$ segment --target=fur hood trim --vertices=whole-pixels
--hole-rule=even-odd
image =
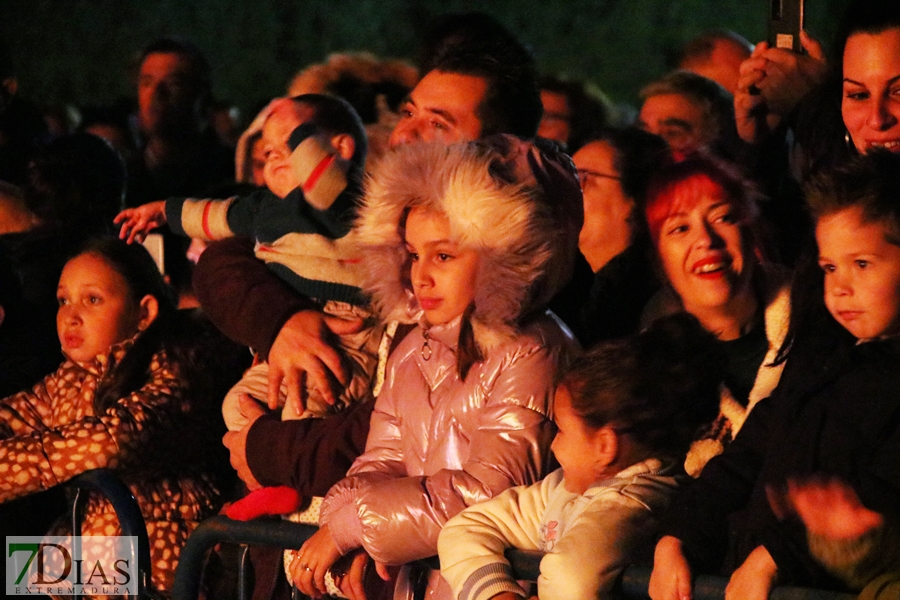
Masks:
[[[480,257],[471,322],[477,344],[487,351],[514,335],[522,318],[545,305],[566,282],[572,270],[583,213],[581,193],[571,160],[552,146],[539,145],[504,135],[491,137],[481,141],[450,145],[424,144],[409,145],[392,150],[377,165],[368,182],[354,235],[361,246],[365,290],[371,295],[374,308],[384,319],[415,323],[422,316],[409,283],[409,264],[402,229],[409,210],[418,206],[447,215],[452,237],[462,248],[476,250]]]

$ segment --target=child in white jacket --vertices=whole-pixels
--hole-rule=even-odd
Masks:
[[[537,595],[542,599],[608,598],[618,574],[653,540],[658,514],[666,508],[678,486],[684,455],[699,428],[716,418],[722,361],[714,339],[687,313],[664,318],[640,335],[602,344],[577,361],[563,377],[556,390],[554,410],[558,431],[551,448],[562,467],[537,484],[512,488],[491,500],[472,506],[446,523],[438,542],[442,574],[459,600],[512,600],[529,595],[517,582],[503,553],[506,548],[543,551]]]

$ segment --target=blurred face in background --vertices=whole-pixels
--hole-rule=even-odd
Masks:
[[[710,143],[713,137],[710,133],[704,108],[683,94],[671,94],[660,94],[646,98],[639,114],[638,123],[641,128],[663,138],[676,156],[683,156]]]
[[[739,71],[741,63],[749,58],[751,53],[750,49],[734,40],[725,38],[719,38],[714,41],[710,54],[705,57],[691,57],[679,64],[678,68],[690,71],[717,82],[733,95],[737,89],[740,75]]]
[[[567,144],[570,137],[570,126],[571,110],[566,97],[563,93],[547,90],[541,90],[540,94],[543,111],[537,134],[540,137],[557,141],[563,144]]]
[[[620,175],[615,165],[616,150],[608,141],[595,141],[585,145],[573,155],[583,193],[584,211],[584,223],[579,236],[579,247],[595,272],[611,258],[622,251],[630,245],[632,236],[633,213],[635,206],[634,200],[626,195],[622,189]]]
[[[177,53],[152,53],[147,55],[141,65],[138,82],[139,121],[142,131],[147,135],[180,133],[182,128],[198,128],[203,91],[191,64],[187,58]]]

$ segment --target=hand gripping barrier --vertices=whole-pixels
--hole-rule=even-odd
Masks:
[[[181,554],[172,595],[173,600],[197,600],[199,596],[202,571],[207,551],[219,543],[253,544],[275,546],[283,548],[297,549],[318,530],[315,526],[268,518],[249,521],[235,521],[223,516],[217,516],[205,521],[193,532]],[[625,569],[620,582],[621,597],[630,600],[646,600],[651,568],[644,566],[631,566]],[[812,589],[782,586],[774,588],[768,600],[856,600],[854,595]],[[542,553],[510,549],[505,553],[518,579],[529,581],[537,581]],[[719,577],[700,576],[696,579],[693,596],[694,600],[723,600],[727,580]],[[423,560],[426,566],[438,568],[437,558]],[[247,593],[239,576],[242,598]]]

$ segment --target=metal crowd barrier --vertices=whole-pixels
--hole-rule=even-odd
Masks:
[[[73,538],[77,544],[79,536],[73,535],[81,531],[85,507],[91,491],[99,492],[107,498],[113,507],[119,521],[122,536],[133,536],[137,543],[132,546],[130,559],[138,565],[138,598],[144,599],[157,597],[150,584],[151,564],[149,542],[145,523],[136,500],[129,489],[112,470],[103,468],[88,471],[66,482],[65,486],[76,489],[71,515],[71,523]],[[76,593],[73,597],[77,600],[81,598],[81,593]]]
[[[295,523],[280,519],[259,519],[251,521],[235,521],[223,516],[217,516],[203,522],[190,536],[181,554],[176,572],[172,598],[176,600],[199,600],[201,577],[207,552],[219,543],[233,543],[243,545],[264,545],[297,549],[317,530],[316,526]],[[629,566],[623,573],[620,585],[621,596],[628,600],[646,600],[651,569],[646,566]],[[768,600],[856,600],[854,595],[803,588],[781,586],[774,589]],[[518,579],[525,581],[537,581],[542,553],[511,550],[505,553]],[[719,577],[699,576],[695,582],[693,600],[723,600],[727,580]],[[239,586],[242,600],[249,592],[240,573]],[[432,566],[437,567],[436,558],[426,561]]]

